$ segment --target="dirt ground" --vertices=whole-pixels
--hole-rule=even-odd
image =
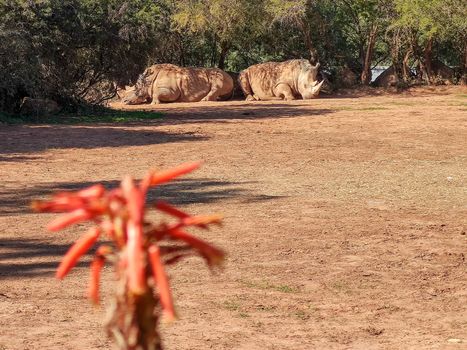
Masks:
[[[45,232],[44,225],[54,216],[29,212],[28,203],[32,198],[42,198],[55,189],[74,189],[99,181],[113,187],[125,173],[142,177],[149,168],[166,168],[186,161],[205,160],[201,170],[151,193],[150,198],[161,197],[194,213],[224,213],[226,226],[206,232],[194,232],[228,250],[229,257],[224,272],[212,277],[199,259],[190,259],[170,270],[180,321],[162,327],[166,349],[236,349],[243,350],[288,349],[467,349],[467,285],[465,256],[467,239],[467,91],[459,87],[414,90],[398,95],[350,95],[306,101],[249,103],[244,101],[164,105],[156,108],[166,115],[160,120],[132,124],[0,126],[0,350],[112,349],[101,325],[106,308],[93,308],[84,297],[88,278],[87,257],[62,283],[54,279],[54,269],[69,245],[85,230],[84,224],[60,233]],[[104,304],[111,296],[113,273],[107,266],[103,280]]]

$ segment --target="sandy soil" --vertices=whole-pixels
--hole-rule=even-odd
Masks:
[[[224,273],[212,277],[199,259],[191,259],[170,270],[181,320],[162,327],[166,349],[242,349],[467,349],[466,217],[467,213],[467,91],[457,88],[413,90],[401,95],[355,96],[286,102],[229,102],[163,105],[157,109],[165,113],[165,118],[142,124],[120,125],[86,125],[0,126],[0,350],[112,349],[101,326],[104,309],[94,309],[84,297],[88,275],[86,259],[62,283],[54,279],[54,269],[71,242],[86,228],[82,225],[60,233],[47,233],[43,227],[52,216],[29,213],[28,201],[45,196],[55,189],[76,189],[101,180],[111,187],[126,173],[141,177],[150,167],[165,168],[186,161],[202,159],[206,164],[197,172],[151,193],[151,198],[162,197],[194,213],[222,212],[226,216],[225,227],[198,234],[228,250],[229,258]],[[103,291],[106,303],[111,295],[113,276],[109,266],[104,275]]]

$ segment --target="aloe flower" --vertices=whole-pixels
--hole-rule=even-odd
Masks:
[[[114,264],[118,282],[115,300],[111,307],[111,316],[106,327],[120,349],[162,349],[157,328],[159,317],[159,305],[168,320],[174,320],[176,316],[169,280],[165,267],[194,254],[203,257],[210,268],[220,265],[226,254],[220,249],[186,232],[185,228],[193,226],[207,230],[211,224],[221,224],[222,217],[218,215],[192,216],[164,202],[160,201],[150,206],[146,206],[146,196],[149,189],[197,169],[201,164],[197,162],[183,164],[170,170],[150,173],[139,182],[130,177],[125,177],[118,188],[107,190],[100,183],[76,192],[63,192],[53,195],[50,200],[33,202],[32,207],[37,212],[64,213],[49,223],[47,227],[50,231],[58,231],[77,223],[91,221],[94,225],[75,242],[64,256],[57,270],[56,277],[62,280],[83,256],[103,237],[112,244],[98,247],[90,267],[90,281],[88,289],[88,296],[94,303],[99,304],[99,288],[100,274],[107,260]],[[167,214],[173,218],[173,222],[150,223],[145,218],[146,209],[152,209]]]

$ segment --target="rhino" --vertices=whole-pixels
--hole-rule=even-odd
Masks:
[[[282,62],[268,62],[254,65],[242,71],[239,76],[239,82],[244,93],[247,101],[258,100],[276,100],[280,99],[289,100],[294,100],[298,98],[307,99],[316,98],[319,94],[322,85],[324,81],[318,82],[317,78],[319,63],[314,67],[307,59],[295,59]]]
[[[373,85],[379,87],[386,87],[386,88],[395,86],[399,83],[399,79],[397,74],[394,68],[394,66],[390,66],[385,70],[374,80]]]
[[[219,99],[227,99],[232,96],[234,85],[233,79],[226,73],[220,69],[216,68],[203,68],[181,67],[171,64],[157,64],[147,68],[139,77],[134,88],[128,88],[122,100],[123,104],[141,104],[149,101],[153,104],[158,104],[162,102],[184,102],[215,101]]]
[[[55,114],[61,111],[61,108],[56,101],[48,99],[41,99],[28,97],[24,97],[21,102],[20,109],[20,114],[25,115],[48,115]]]

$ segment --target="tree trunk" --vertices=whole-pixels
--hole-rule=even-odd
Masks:
[[[406,83],[410,81],[411,75],[409,64],[409,60],[411,55],[412,55],[412,50],[409,48],[406,53],[403,60],[402,65],[402,73],[403,81]]]
[[[378,31],[378,27],[375,25],[373,25],[370,32],[368,36],[367,48],[365,54],[363,69],[361,76],[361,83],[368,86],[371,81],[372,76],[371,69],[371,64],[372,60]]]
[[[464,51],[463,66],[462,71],[461,84],[463,85],[467,85],[467,41],[465,41],[464,47]]]
[[[314,65],[316,65],[317,64],[319,60],[318,53],[315,47],[314,47],[309,26],[307,22],[302,18],[301,17],[298,21],[299,26],[303,34],[306,47],[307,47],[310,53],[310,63]]]
[[[223,70],[225,66],[225,60],[228,52],[230,48],[230,45],[225,43],[221,43],[221,50],[218,63],[218,68]]]
[[[434,79],[432,65],[432,58],[433,40],[434,39],[430,38],[427,43],[424,50],[424,67],[426,75],[426,80],[429,86],[433,81]]]

